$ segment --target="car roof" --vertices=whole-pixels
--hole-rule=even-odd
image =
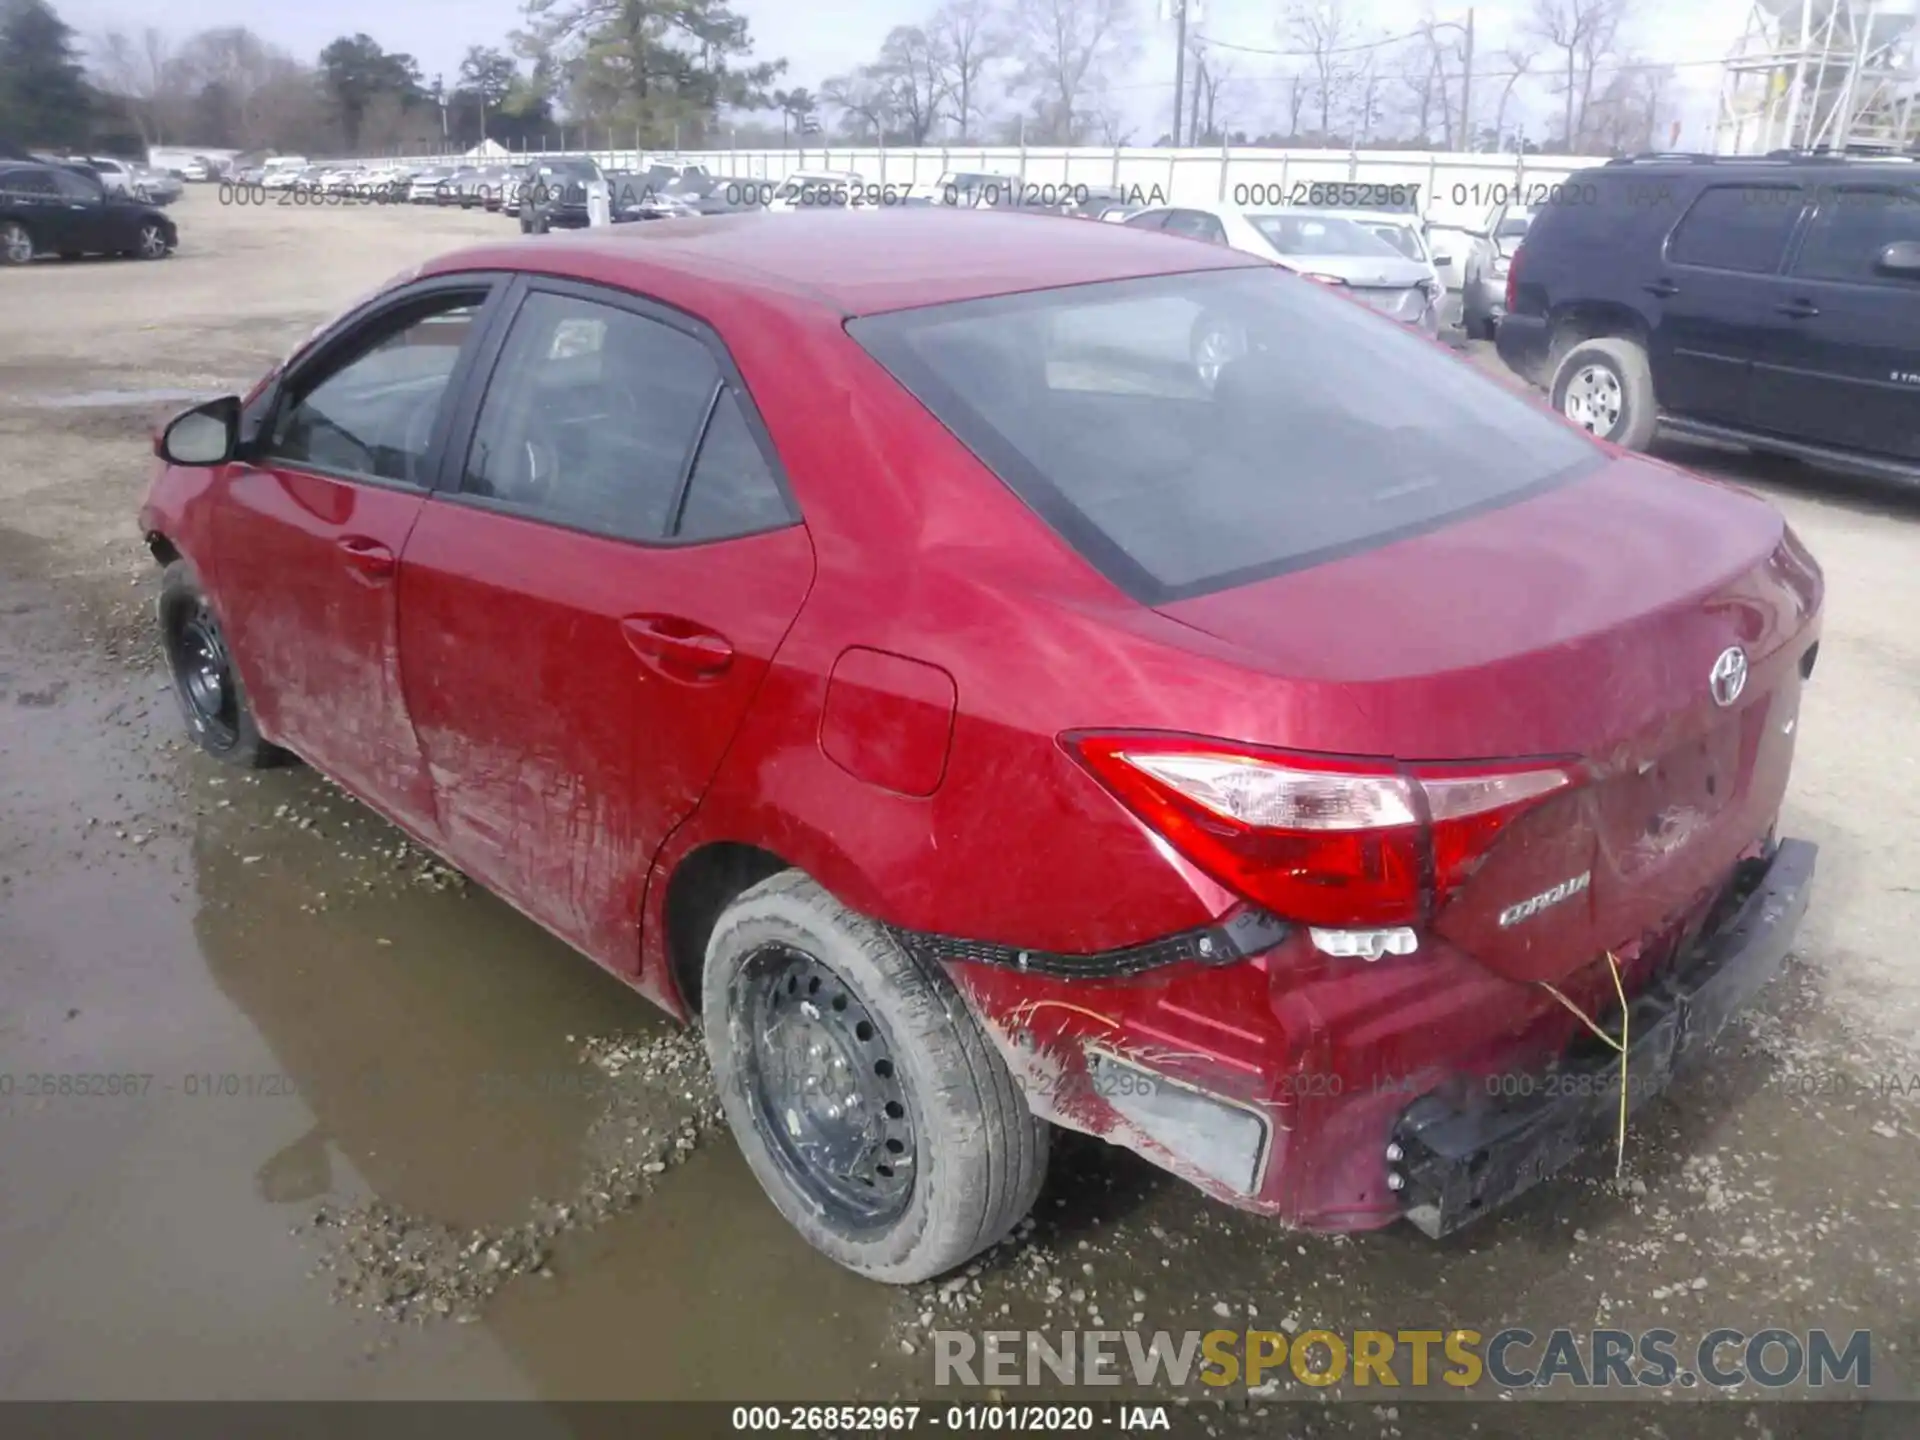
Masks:
[[[702,218],[583,230],[476,247],[430,261],[422,274],[493,268],[565,275],[646,289],[673,304],[667,288],[685,296],[718,287],[772,293],[797,306],[853,316],[1080,284],[1204,270],[1265,266],[1264,260],[1222,247],[1202,247],[1126,227],[1048,222],[1026,215],[965,209],[884,207],[870,213],[807,209],[777,217],[758,210]]]

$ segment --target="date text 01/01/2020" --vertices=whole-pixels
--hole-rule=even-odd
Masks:
[[[749,1405],[733,1407],[730,1427],[736,1432],[870,1433],[894,1435],[931,1431],[1027,1434],[1044,1433],[1167,1431],[1172,1428],[1166,1405],[1113,1403],[1064,1405],[970,1404],[933,1407],[918,1405]]]

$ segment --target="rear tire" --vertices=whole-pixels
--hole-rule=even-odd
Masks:
[[[1555,367],[1549,390],[1553,405],[1565,418],[1596,436],[1633,451],[1646,450],[1658,427],[1658,410],[1647,354],[1637,342],[1619,337],[1605,337],[1578,341],[1568,348]]]
[[[268,768],[292,762],[295,756],[261,737],[216,617],[186,561],[176,560],[164,570],[158,608],[162,645],[175,695],[181,706],[189,735],[200,748],[224,763],[247,769]]]
[[[745,891],[720,917],[707,947],[703,981],[703,1026],[721,1101],[742,1154],[776,1207],[814,1247],[849,1270],[894,1285],[925,1281],[963,1264],[1005,1237],[1032,1206],[1044,1180],[1051,1131],[1031,1111],[1002,1059],[944,971],[911,956],[878,924],[845,908],[804,874],[789,869]]]

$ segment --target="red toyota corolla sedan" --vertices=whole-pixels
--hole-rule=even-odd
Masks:
[[[1780,968],[1808,899],[1814,848],[1775,836],[1824,589],[1817,564],[1767,503],[1596,443],[1422,337],[1250,256],[1118,227],[910,210],[666,222],[482,247],[427,264],[326,327],[254,389],[176,418],[140,522],[165,572],[159,620],[188,725],[207,752],[246,767],[298,756],[676,1015],[700,1018],[736,1139],[776,1206],[833,1260],[890,1282],[939,1275],[1006,1235],[1040,1190],[1054,1124],[1126,1145],[1227,1202],[1312,1229],[1455,1228],[1542,1179],[1654,1093]],[[1193,343],[1226,316],[1242,344],[1203,378]],[[1630,1007],[1627,1068],[1568,1006],[1618,1036],[1615,966]]]

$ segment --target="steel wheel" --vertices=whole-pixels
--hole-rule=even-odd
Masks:
[[[9,264],[18,265],[25,264],[32,260],[35,252],[31,235],[19,222],[9,222],[0,226],[0,259]]]
[[[1608,367],[1589,363],[1570,378],[1562,394],[1562,412],[1569,420],[1596,435],[1607,439],[1618,428],[1625,402],[1619,377]]]
[[[138,252],[141,258],[152,260],[164,257],[169,248],[164,230],[157,224],[149,222],[141,227],[138,243]]]
[[[838,974],[815,957],[785,945],[767,945],[749,956],[736,975],[733,1002],[749,1041],[742,1059],[745,1097],[759,1129],[793,1183],[816,1205],[844,1224],[862,1228],[887,1225],[905,1210],[913,1192],[917,1149],[914,1126],[886,1032]]]
[[[228,749],[238,741],[239,706],[228,651],[216,620],[203,602],[181,614],[168,636],[168,650],[175,681],[187,710],[189,721],[206,736],[213,749]]]

